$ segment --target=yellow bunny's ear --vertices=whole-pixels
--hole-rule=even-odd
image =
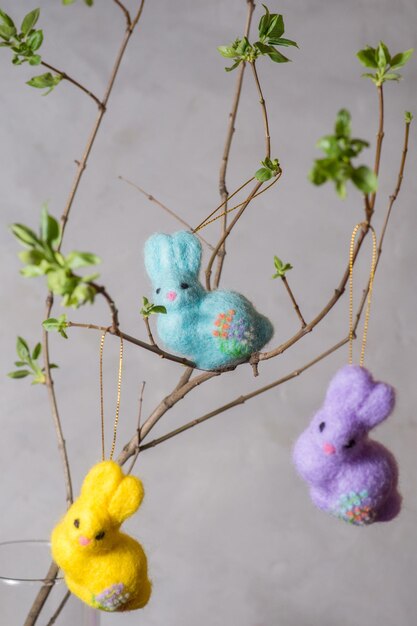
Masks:
[[[123,479],[123,473],[119,465],[113,461],[103,461],[93,466],[84,479],[81,490],[81,497],[90,497],[108,499],[114,494]]]
[[[108,507],[108,511],[111,517],[120,524],[137,511],[143,499],[144,491],[142,483],[138,478],[132,476],[128,476],[123,479],[110,501]]]

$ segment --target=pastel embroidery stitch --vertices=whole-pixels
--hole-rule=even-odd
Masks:
[[[144,251],[145,265],[153,286],[153,299],[156,305],[165,306],[166,314],[158,315],[157,325],[158,333],[166,348],[183,356],[194,362],[198,368],[205,370],[213,370],[233,365],[248,359],[251,354],[260,350],[272,338],[273,330],[271,322],[264,316],[257,312],[252,303],[239,293],[221,290],[206,291],[199,280],[202,250],[200,240],[190,232],[180,231],[172,235],[154,234],[147,240]]]
[[[106,611],[117,611],[122,606],[127,603],[130,597],[130,593],[126,592],[123,583],[113,585],[99,594],[92,596],[92,605],[99,609]]]
[[[376,513],[370,506],[371,505],[365,503],[369,496],[367,490],[364,490],[359,493],[353,492],[340,496],[338,506],[334,513],[339,518],[351,524],[358,525],[365,525],[373,523],[375,521]]]

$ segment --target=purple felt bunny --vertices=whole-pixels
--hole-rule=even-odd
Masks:
[[[348,365],[339,370],[330,383],[323,406],[314,416],[310,424],[297,440],[293,452],[293,459],[299,474],[310,484],[310,495],[316,506],[352,524],[364,525],[379,521],[389,521],[399,513],[401,506],[401,497],[397,490],[398,468],[394,456],[384,446],[368,437],[368,432],[390,415],[395,403],[395,393],[392,387],[383,383],[374,381],[369,371],[360,366]]]

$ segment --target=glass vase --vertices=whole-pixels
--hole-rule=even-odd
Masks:
[[[51,564],[50,544],[46,541],[38,540],[23,540],[0,543],[0,623],[5,626],[23,626],[34,601],[44,582],[45,577]],[[67,588],[62,578],[58,576],[54,583],[37,622],[38,626],[99,626],[100,620],[100,613],[84,604],[71,594],[59,614],[56,614],[67,593]]]

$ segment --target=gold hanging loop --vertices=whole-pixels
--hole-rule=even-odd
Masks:
[[[103,368],[103,359],[104,343],[106,335],[109,329],[106,329],[102,335],[100,340],[99,363],[100,400],[101,432],[102,454],[102,460],[105,461],[105,431],[104,408]],[[113,439],[109,459],[112,460],[114,454],[116,442],[120,410],[121,392],[123,357],[123,337],[119,335],[120,340],[119,361],[117,391],[116,410],[113,428]]]
[[[354,249],[357,232],[363,227],[367,227],[371,231],[372,237],[372,255],[370,272],[368,286],[368,291],[364,325],[361,348],[359,365],[363,368],[366,347],[370,312],[377,256],[377,240],[375,231],[372,225],[362,222],[356,225],[353,230],[350,243],[349,256],[349,364],[353,363],[353,340],[354,334],[353,311],[353,275],[354,253]]]

